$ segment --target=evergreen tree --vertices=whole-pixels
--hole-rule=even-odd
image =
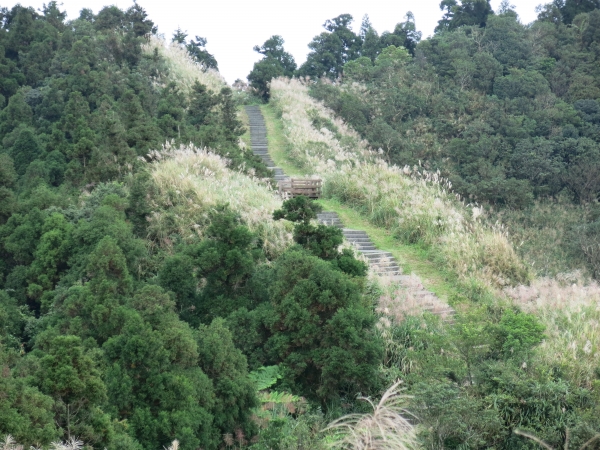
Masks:
[[[30,163],[38,158],[41,154],[42,150],[36,138],[33,133],[29,128],[26,128],[21,130],[15,142],[10,149],[9,154],[12,157],[17,174],[23,175]]]
[[[284,376],[296,391],[311,398],[319,399],[325,407],[326,401],[333,400],[348,392],[366,392],[375,387],[376,380],[373,375],[381,354],[380,344],[371,331],[375,321],[375,316],[360,305],[360,289],[348,276],[336,270],[327,262],[298,250],[290,250],[276,261],[273,284],[269,287],[270,304],[264,310],[264,323],[271,334],[265,345],[272,362],[281,363],[284,368]]]
[[[206,86],[196,81],[192,87],[189,107],[187,111],[187,121],[194,127],[199,130],[201,126],[209,125],[211,121],[213,108],[219,103],[219,99],[208,90]]]
[[[196,276],[205,280],[200,296],[200,303],[197,307],[194,314],[205,322],[209,321],[218,316],[225,317],[236,309],[247,305],[247,298],[246,285],[253,271],[261,252],[257,249],[255,237],[250,232],[247,227],[241,224],[240,217],[223,205],[210,214],[209,219],[211,224],[207,229],[206,235],[208,239],[192,248],[188,251],[194,259],[194,263],[197,268]]]
[[[228,86],[221,89],[219,96],[220,104],[220,120],[224,130],[224,137],[228,142],[237,143],[239,138],[244,132],[243,124],[238,118],[237,109],[233,95],[233,91]]]
[[[440,4],[440,8],[444,13],[443,18],[439,21],[435,31],[438,32],[446,30],[450,30],[467,25],[476,25],[480,27],[485,27],[488,15],[494,14],[488,0],[461,0],[460,2],[456,0],[443,0]]]
[[[208,325],[201,325],[196,335],[198,344],[199,360],[199,365],[203,372],[212,380],[216,399],[212,412],[214,416],[214,424],[224,433],[231,433],[238,429],[244,430],[247,437],[254,433],[256,426],[253,422],[251,416],[252,408],[258,406],[255,386],[248,376],[246,357],[234,346],[232,336],[223,319],[219,318],[214,320]]]
[[[393,45],[397,47],[404,47],[413,56],[414,56],[417,45],[421,38],[421,32],[417,31],[416,28],[414,16],[412,12],[408,12],[405,17],[405,22],[399,23],[396,26],[393,33],[383,33],[380,40],[380,45],[382,49]]]
[[[4,224],[11,214],[14,207],[14,194],[12,190],[17,178],[17,174],[14,168],[14,164],[11,158],[6,154],[0,152],[0,225]]]
[[[8,105],[0,113],[0,138],[2,138],[17,128],[24,126],[28,126],[32,124],[33,113],[29,105],[25,101],[24,93],[20,91],[9,99]]]
[[[331,78],[336,78],[341,75],[343,65],[347,62],[358,57],[363,44],[362,39],[353,32],[349,27],[353,19],[351,15],[347,14],[343,14],[333,19],[327,20],[323,26],[327,31],[315,37],[308,46],[311,50],[307,57],[307,61],[298,69],[298,74],[302,76],[308,76],[317,78],[325,75]]]
[[[256,46],[252,49],[265,57],[262,60],[255,63],[253,69],[250,73],[247,78],[251,86],[263,99],[268,100],[269,96],[268,84],[274,78],[281,76],[285,76],[289,77],[293,76],[297,66],[292,55],[285,51],[283,47],[284,41],[281,36],[275,35],[269,38],[261,47]]]
[[[356,259],[351,251],[347,249],[341,252],[337,249],[343,244],[343,234],[339,228],[319,224],[315,227],[310,222],[315,219],[321,207],[313,201],[304,196],[297,196],[292,199],[285,201],[281,210],[276,210],[273,215],[274,220],[285,219],[297,223],[294,228],[294,240],[313,255],[325,260],[331,261],[335,267],[350,275],[359,276],[365,276],[367,269],[366,264]]]
[[[37,373],[37,381],[42,392],[52,397],[54,401],[55,422],[63,430],[64,434],[62,438],[66,440],[76,436],[92,444],[105,444],[108,439],[106,425],[109,420],[97,406],[103,403],[106,397],[106,388],[101,379],[101,375],[92,358],[84,349],[81,339],[76,336],[63,335],[51,337],[41,336],[37,346],[45,353],[39,360],[40,368]]]
[[[207,39],[202,37],[196,36],[195,40],[191,40],[186,46],[186,48],[193,59],[204,66],[205,68],[218,70],[218,64],[216,58],[210,53],[206,49]]]
[[[359,35],[363,42],[361,50],[361,56],[368,57],[373,62],[379,53],[380,49],[380,38],[377,32],[373,27],[370,22],[368,15],[365,16],[361,25],[361,29]]]

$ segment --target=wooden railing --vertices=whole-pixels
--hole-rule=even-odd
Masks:
[[[284,198],[292,198],[296,196],[301,195],[314,199],[320,198],[322,190],[322,179],[295,178],[291,178],[286,180],[282,180],[278,183],[280,195]]]

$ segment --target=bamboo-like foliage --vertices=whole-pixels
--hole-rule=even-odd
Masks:
[[[280,208],[282,203],[266,181],[229,168],[227,160],[205,149],[198,149],[192,145],[176,147],[167,142],[160,151],[151,152],[148,156],[152,161],[151,174],[158,191],[152,206],[153,212],[149,219],[149,236],[160,245],[170,245],[172,234],[177,234],[185,240],[191,240],[202,236],[208,225],[207,212],[216,205],[226,203],[239,214],[250,229],[257,234],[267,255],[274,257],[281,253],[292,241],[291,225],[271,219],[273,211]]]
[[[418,167],[398,167],[387,163],[375,152],[370,151],[367,144],[352,130],[319,102],[309,96],[307,87],[301,80],[280,78],[271,81],[271,101],[281,114],[286,135],[290,145],[289,156],[299,167],[324,179],[324,195],[336,198],[367,213],[369,219],[378,226],[385,227],[407,242],[421,242],[435,249],[448,270],[456,273],[462,281],[473,277],[483,284],[495,288],[527,281],[530,274],[507,238],[507,231],[499,224],[490,224],[485,220],[483,210],[475,205],[467,205],[452,192],[450,183],[437,173],[429,173]],[[320,123],[328,125],[318,130],[314,125]]]
[[[367,402],[373,407],[373,414],[353,414],[341,417],[327,426],[323,431],[334,435],[334,441],[329,444],[330,448],[361,450],[406,450],[418,448],[414,427],[404,416],[409,414],[403,407],[406,397],[400,393],[401,380],[396,382],[384,394],[376,405],[369,398],[360,398]]]
[[[151,54],[156,51],[165,59],[169,72],[167,75],[167,79],[178,84],[181,89],[190,92],[191,88],[196,81],[207,86],[208,89],[217,93],[228,84],[218,71],[211,68],[207,68],[201,64],[193,60],[186,49],[182,46],[176,43],[167,44],[165,40],[152,36],[148,42],[143,47],[143,51],[147,54]]]

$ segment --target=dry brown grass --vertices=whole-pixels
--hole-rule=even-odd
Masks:
[[[393,319],[394,323],[399,323],[409,316],[422,316],[426,311],[433,314],[437,314],[444,318],[450,313],[449,306],[435,295],[423,295],[424,287],[419,277],[414,274],[407,278],[400,284],[391,278],[387,278],[381,277],[378,283],[384,293],[380,296],[377,308],[377,312],[382,314],[386,317]]]

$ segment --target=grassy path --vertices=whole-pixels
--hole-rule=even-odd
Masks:
[[[448,302],[456,291],[452,281],[452,275],[441,270],[430,260],[428,251],[417,245],[407,245],[403,244],[393,237],[391,233],[387,230],[373,225],[358,212],[334,199],[321,199],[317,201],[322,205],[324,210],[337,212],[345,227],[366,231],[374,244],[382,250],[391,252],[403,270],[404,274],[414,273],[419,276],[425,288],[433,292],[442,300]],[[269,152],[273,161],[289,175],[301,176],[306,175],[287,158],[287,142],[284,132],[282,123],[272,105],[260,105],[266,123],[269,140]]]

